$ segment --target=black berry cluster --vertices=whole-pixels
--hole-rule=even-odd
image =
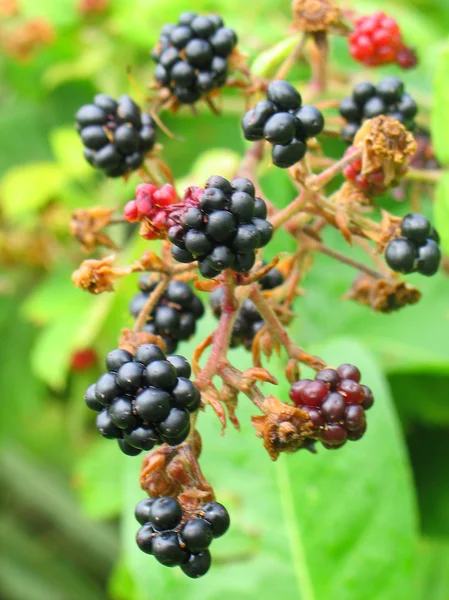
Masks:
[[[251,349],[254,338],[260,329],[264,326],[264,322],[259,313],[255,305],[250,299],[246,299],[241,306],[234,324],[231,340],[231,347],[236,347],[242,344],[248,349]],[[282,284],[284,280],[282,273],[278,269],[274,268],[258,281],[262,290],[270,290],[275,288]],[[224,293],[223,288],[221,286],[209,294],[209,299],[214,315],[219,318],[222,311],[222,304]]]
[[[222,504],[215,502],[206,503],[188,520],[184,518],[182,507],[176,499],[171,497],[161,497],[156,499],[147,498],[139,502],[136,507],[135,514],[137,520],[142,526],[138,531],[136,537],[137,544],[142,551],[148,554],[152,554],[162,565],[170,567],[180,566],[183,572],[191,578],[198,578],[206,574],[211,564],[211,555],[208,549],[213,539],[221,536],[228,530],[230,521],[228,512]]]
[[[218,15],[200,16],[193,12],[184,12],[180,16],[177,24],[167,24],[162,29],[158,44],[152,52],[152,57],[157,64],[154,75],[156,80],[161,87],[168,88],[178,101],[185,104],[191,104],[197,101],[202,96],[224,85],[226,81],[228,72],[228,58],[237,43],[236,33],[231,29],[224,26],[222,19]]]
[[[344,445],[347,440],[357,441],[362,438],[366,430],[366,422],[365,413],[373,404],[374,400],[372,392],[368,387],[360,384],[361,374],[357,367],[349,364],[342,364],[338,369],[326,368],[316,373],[315,380],[303,379],[293,384],[290,391],[290,397],[299,408],[307,413],[316,431],[314,438],[319,439],[326,449],[335,449]]]
[[[122,349],[115,349],[107,354],[106,365],[108,371],[86,390],[85,400],[88,407],[97,412],[96,426],[101,435],[109,439],[117,439],[122,452],[132,456],[137,455],[143,450],[150,450],[157,444],[166,443],[172,446],[182,443],[186,438],[190,429],[190,414],[199,408],[201,399],[199,391],[189,379],[191,372],[191,367],[185,358],[178,355],[166,356],[158,346],[151,344],[144,344],[139,347],[134,355]]]
[[[341,101],[339,109],[341,116],[348,122],[342,129],[342,138],[351,144],[363,120],[372,118],[382,115],[393,117],[402,123],[408,129],[413,131],[415,127],[414,118],[418,111],[417,104],[409,94],[404,91],[404,83],[398,77],[386,77],[375,86],[369,82],[361,82],[355,86],[352,95],[345,98]]]
[[[179,342],[189,339],[195,333],[197,320],[204,316],[204,306],[200,299],[187,284],[181,281],[172,280],[152,312],[142,331],[162,337],[168,353],[175,352]],[[129,307],[130,313],[136,319],[152,292],[158,284],[157,280],[149,280],[148,275],[143,274],[139,279],[139,286],[141,291],[132,298]]]
[[[441,259],[441,252],[439,246],[439,236],[426,217],[418,213],[412,213],[403,218],[401,225],[401,230],[402,236],[391,241],[388,245],[385,252],[386,262],[392,270],[403,273],[408,273],[417,272],[426,276],[433,276],[438,270]]]
[[[127,95],[122,95],[117,101],[104,94],[97,94],[92,104],[88,104],[81,107],[76,114],[76,126],[85,148],[84,155],[87,161],[93,166],[104,171],[108,177],[118,177],[137,169],[142,165],[146,153],[153,148],[155,141],[155,126],[150,116],[142,112],[138,105]]]
[[[240,273],[247,273],[255,263],[255,251],[268,243],[272,237],[273,227],[266,219],[267,209],[265,202],[260,198],[255,198],[255,188],[251,181],[245,178],[238,178],[230,182],[221,176],[213,176],[207,181],[206,188],[199,198],[198,206],[189,207],[181,216],[178,224],[172,226],[167,233],[172,245],[172,255],[178,262],[187,263],[198,260],[201,274],[207,278],[214,278],[224,269],[229,268]]]
[[[307,145],[306,140],[316,136],[323,130],[324,122],[322,114],[316,107],[308,105],[301,107],[302,99],[298,91],[289,82],[277,80],[270,83],[267,90],[267,100],[260,101],[249,111],[245,114],[242,120],[243,135],[248,140],[253,141],[260,140],[264,138],[273,145],[272,152],[272,158],[273,164],[281,168],[288,168],[302,159],[307,151]]]

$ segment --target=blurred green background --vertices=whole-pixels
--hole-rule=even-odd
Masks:
[[[300,453],[271,463],[249,423],[251,409],[242,398],[240,407],[241,433],[230,430],[222,438],[218,422],[209,410],[198,421],[204,444],[201,466],[232,515],[232,531],[213,546],[214,568],[202,581],[187,580],[179,570],[165,569],[135,548],[133,506],[142,496],[138,483],[141,458],[124,457],[114,444],[99,438],[82,400],[84,389],[101,373],[101,361],[83,371],[72,364],[77,351],[92,347],[99,358],[115,345],[120,328],[132,324],[126,307],[137,286],[135,276],[117,286],[118,293],[92,297],[74,288],[69,277],[84,256],[67,232],[72,210],[97,204],[118,207],[131,198],[138,179],[133,175],[127,184],[99,177],[84,161],[73,125],[73,113],[99,91],[115,95],[130,93],[141,102],[153,69],[148,54],[163,24],[174,20],[182,10],[219,12],[238,33],[242,48],[260,71],[276,67],[281,51],[269,49],[286,39],[290,20],[290,1],[191,0],[0,0],[0,491],[0,597],[5,600],[160,600],[271,599],[275,594],[284,600],[447,600],[449,596],[449,316],[449,280],[442,273],[429,280],[416,277],[411,281],[424,292],[422,302],[395,315],[381,315],[342,299],[356,273],[321,256],[304,282],[307,294],[297,302],[293,335],[298,344],[321,354],[330,364],[355,361],[362,369],[364,381],[373,388],[378,402],[369,415],[369,432],[362,441],[332,453],[320,450],[317,456]],[[244,150],[238,122],[245,103],[238,95],[226,92],[219,119],[201,108],[198,120],[187,110],[163,119],[184,141],[172,141],[161,133],[162,155],[182,185],[191,180],[200,185],[211,173],[231,174]],[[398,0],[346,3],[365,13],[383,7],[398,19],[420,58],[420,68],[404,74],[407,86],[420,101],[422,125],[428,122],[434,74],[449,28],[448,0]],[[376,81],[385,73],[399,73],[394,67],[365,73],[350,59],[344,39],[332,40],[332,64],[340,82],[327,96],[340,95],[346,78],[367,76]],[[285,173],[265,165],[261,177],[267,195],[281,207],[295,194]],[[139,256],[149,244],[133,238],[125,243],[120,259],[123,264]],[[214,319],[206,316],[194,341],[179,348],[186,356],[211,329]],[[409,203],[384,198],[381,205],[398,214],[409,212]],[[300,90],[310,73],[304,66],[291,73]],[[288,249],[289,240],[274,238],[269,254]],[[420,199],[425,213],[432,216],[432,200],[425,192]],[[328,243],[346,253],[351,250],[334,234]],[[437,223],[449,229],[449,204]],[[341,155],[343,147],[335,143],[326,149],[335,156]],[[282,382],[282,362],[270,365]],[[286,400],[288,391],[284,382],[275,393]],[[129,66],[140,91],[131,85],[126,73]],[[249,359],[233,350],[233,358],[239,364]],[[448,114],[447,104],[441,103],[440,112]],[[114,239],[124,242],[117,230]]]

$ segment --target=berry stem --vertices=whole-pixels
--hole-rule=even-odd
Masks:
[[[307,190],[303,190],[298,197],[294,200],[286,207],[282,210],[275,214],[271,219],[271,223],[274,229],[278,229],[284,224],[292,217],[302,209],[309,199],[310,194]]]
[[[157,286],[154,290],[149,296],[144,306],[139,314],[134,326],[134,332],[141,332],[149,316],[158,302],[161,297],[167,288],[171,278],[167,275],[163,275],[160,281]]]
[[[346,166],[362,157],[363,152],[363,148],[359,148],[352,153],[346,156],[324,170],[321,174],[316,176],[314,175],[306,180],[306,186],[315,189],[322,188],[341,172]]]
[[[299,347],[295,345],[282,325],[268,302],[260,291],[258,286],[253,284],[251,287],[250,297],[256,306],[265,323],[267,329],[278,341],[286,350],[290,358],[293,358],[301,362],[318,371],[326,366],[324,361],[318,357],[309,354]]]
[[[404,179],[411,181],[431,183],[437,183],[443,175],[445,171],[436,169],[430,170],[410,168],[404,176]]]
[[[219,323],[213,335],[213,342],[211,351],[205,366],[196,379],[195,384],[200,391],[206,389],[211,383],[213,378],[217,373],[220,366],[226,359],[230,344],[233,326],[237,315],[238,304],[234,294],[236,285],[233,272],[227,269],[223,273],[223,285],[224,295],[221,308],[222,311]]]

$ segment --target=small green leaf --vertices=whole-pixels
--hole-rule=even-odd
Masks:
[[[434,208],[434,215],[435,225],[441,239],[441,243],[444,249],[446,254],[449,254],[449,173],[445,173],[442,178],[438,181],[436,189]],[[449,116],[448,118],[448,124],[449,122]]]
[[[449,597],[449,543],[446,541],[438,541],[430,539],[425,539],[420,543],[419,554],[418,581],[418,600],[447,600]]]
[[[0,194],[2,198],[2,206],[6,217],[15,220],[32,211],[36,211],[55,197],[67,181],[67,176],[61,166],[52,162],[37,162],[22,166],[18,166],[9,170],[0,182]]]
[[[447,142],[449,138],[449,114],[448,110],[449,102],[449,80],[448,76],[449,70],[449,45],[447,44],[442,50],[436,67],[434,88],[431,127],[432,139],[436,155],[440,162],[445,163],[449,163],[449,146]]]

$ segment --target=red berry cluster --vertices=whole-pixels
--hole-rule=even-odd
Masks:
[[[167,208],[176,203],[177,199],[176,190],[169,184],[164,185],[159,189],[150,183],[144,183],[137,186],[136,191],[136,199],[127,203],[124,208],[124,216],[127,221],[132,222],[136,222],[148,219],[151,223],[151,229],[143,235],[147,239],[155,239],[160,237],[160,232],[167,229],[167,221],[169,213]]]
[[[413,50],[404,44],[399,24],[394,19],[380,11],[371,15],[359,17],[355,23],[355,29],[349,37],[350,51],[353,58],[369,67],[373,67],[395,63],[405,69],[414,67],[417,63],[417,57]]]
[[[398,186],[400,182],[399,178],[407,171],[405,166],[398,175],[398,179],[393,181],[387,186],[385,182],[385,175],[382,169],[365,174],[362,174],[362,159],[360,158],[350,163],[344,170],[343,173],[346,179],[352,183],[363,193],[369,196],[381,195],[381,194],[385,193],[388,187],[394,187]],[[355,146],[350,146],[345,153],[345,157],[357,151],[356,150]]]
[[[290,389],[290,398],[296,405],[308,414],[310,420],[316,429],[316,434],[314,438],[320,440],[324,447],[328,449],[335,449],[344,445],[348,439],[354,441],[362,438],[366,430],[365,410],[369,409],[373,404],[374,400],[372,392],[368,387],[360,384],[361,374],[357,367],[349,364],[342,364],[338,369],[326,368],[316,373],[315,380],[305,379],[295,382]]]

